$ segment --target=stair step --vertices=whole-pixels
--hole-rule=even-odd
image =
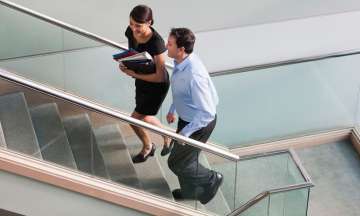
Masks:
[[[134,166],[140,181],[143,187],[143,190],[171,199],[173,199],[169,186],[166,181],[163,173],[159,165],[158,157],[149,157],[146,162],[134,164]],[[142,147],[141,141],[139,139],[136,135],[128,136],[125,141],[127,147],[129,151],[131,156],[133,156],[140,152]]]
[[[78,168],[81,171],[89,173],[93,175],[102,177],[109,178],[109,176],[105,166],[104,161],[100,152],[98,148],[88,114],[81,114],[79,115],[67,117],[63,119],[63,123],[69,142],[71,148]]]
[[[61,120],[57,105],[54,103],[49,104],[45,104],[31,108],[30,111],[31,116],[34,127],[41,151],[44,160],[50,161],[55,163],[75,169],[77,169],[76,163],[68,141],[64,127]]]
[[[229,206],[221,190],[221,188],[220,187],[217,193],[213,199],[208,203],[205,206],[206,209],[211,212],[214,212],[220,215],[226,215],[230,213],[231,211]],[[199,156],[199,160],[201,164],[205,167],[209,169],[213,169],[212,168],[208,161],[204,152],[201,152]],[[226,176],[223,172],[224,178],[225,179],[227,175]]]
[[[5,140],[8,148],[15,151],[29,155],[38,158],[42,158],[40,151],[39,145],[37,139],[30,116],[28,109],[27,103],[25,98],[24,93],[20,92],[0,96],[0,121],[2,124]]]
[[[156,152],[160,166],[164,174],[166,180],[170,188],[170,191],[180,188],[178,178],[170,169],[167,162],[168,160],[169,154],[165,156],[161,156],[160,153],[162,151],[158,151]],[[203,211],[206,209],[204,205],[202,205],[198,200],[197,202],[194,200],[184,200],[180,201],[176,201],[182,204],[187,206],[191,206],[192,208],[196,208]]]
[[[1,121],[0,124],[0,147],[2,147],[6,148],[6,144],[3,131]]]
[[[106,167],[109,173],[110,179],[117,182],[122,183],[129,186],[137,188],[142,188],[133,164],[129,153],[126,146],[119,127],[116,124],[103,126],[94,130],[95,137],[101,153],[102,153]]]
[[[196,206],[199,210],[203,211],[207,211],[215,213],[222,215],[225,215],[231,212],[231,211],[220,189],[217,194],[210,202],[205,205],[204,205],[197,201],[196,205],[194,199],[193,200],[189,200],[181,201],[182,204],[192,206]],[[159,153],[158,151],[160,164],[165,174],[166,179],[172,191],[173,190],[179,188],[180,188],[179,182],[177,177],[169,168],[167,163],[168,157],[168,155],[164,157],[160,157],[160,151]],[[211,169],[211,167],[206,157],[203,153],[201,153],[199,159],[200,162],[203,166]]]

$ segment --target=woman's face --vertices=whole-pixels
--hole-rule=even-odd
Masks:
[[[141,36],[145,34],[148,30],[150,26],[150,22],[143,23],[139,23],[134,20],[130,17],[130,23],[129,25],[134,34],[134,35],[139,36]]]

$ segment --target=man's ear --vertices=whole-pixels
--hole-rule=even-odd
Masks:
[[[185,52],[185,48],[184,47],[180,47],[179,49],[181,52]]]

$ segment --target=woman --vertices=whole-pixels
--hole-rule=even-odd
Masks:
[[[169,88],[169,76],[166,70],[165,63],[165,53],[166,49],[164,41],[152,26],[154,22],[151,8],[144,5],[138,5],[130,12],[130,24],[126,30],[125,34],[128,39],[129,48],[136,50],[138,52],[148,52],[153,58],[156,68],[153,74],[139,74],[134,71],[127,69],[123,64],[119,66],[121,71],[135,79],[136,94],[135,98],[136,102],[136,106],[131,116],[137,119],[141,120],[159,127],[162,127],[160,121],[155,117],[162,103],[165,98]],[[149,156],[153,156],[155,151],[155,145],[151,141],[149,134],[142,128],[131,125],[132,128],[143,143],[143,147],[140,153],[133,157],[132,159],[134,163],[138,163],[146,161]],[[160,155],[166,155],[171,151],[170,138],[164,136],[164,145]]]

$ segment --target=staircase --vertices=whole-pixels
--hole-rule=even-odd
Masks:
[[[0,146],[50,162],[83,172],[87,174],[107,179],[137,189],[146,191],[174,201],[171,191],[180,187],[177,178],[167,167],[167,157],[160,157],[160,145],[154,157],[150,157],[145,163],[132,164],[131,156],[139,152],[142,146],[141,142],[130,129],[126,129],[127,136],[123,136],[123,128],[128,126],[121,127],[117,124],[111,123],[94,127],[88,113],[78,113],[67,116],[61,116],[57,103],[46,103],[29,107],[24,92],[13,92],[0,96]],[[231,212],[228,204],[221,191],[206,206],[192,200],[183,201],[182,204],[193,206],[200,210],[214,214],[225,215]],[[201,155],[201,161],[205,166],[210,167],[205,155]]]

